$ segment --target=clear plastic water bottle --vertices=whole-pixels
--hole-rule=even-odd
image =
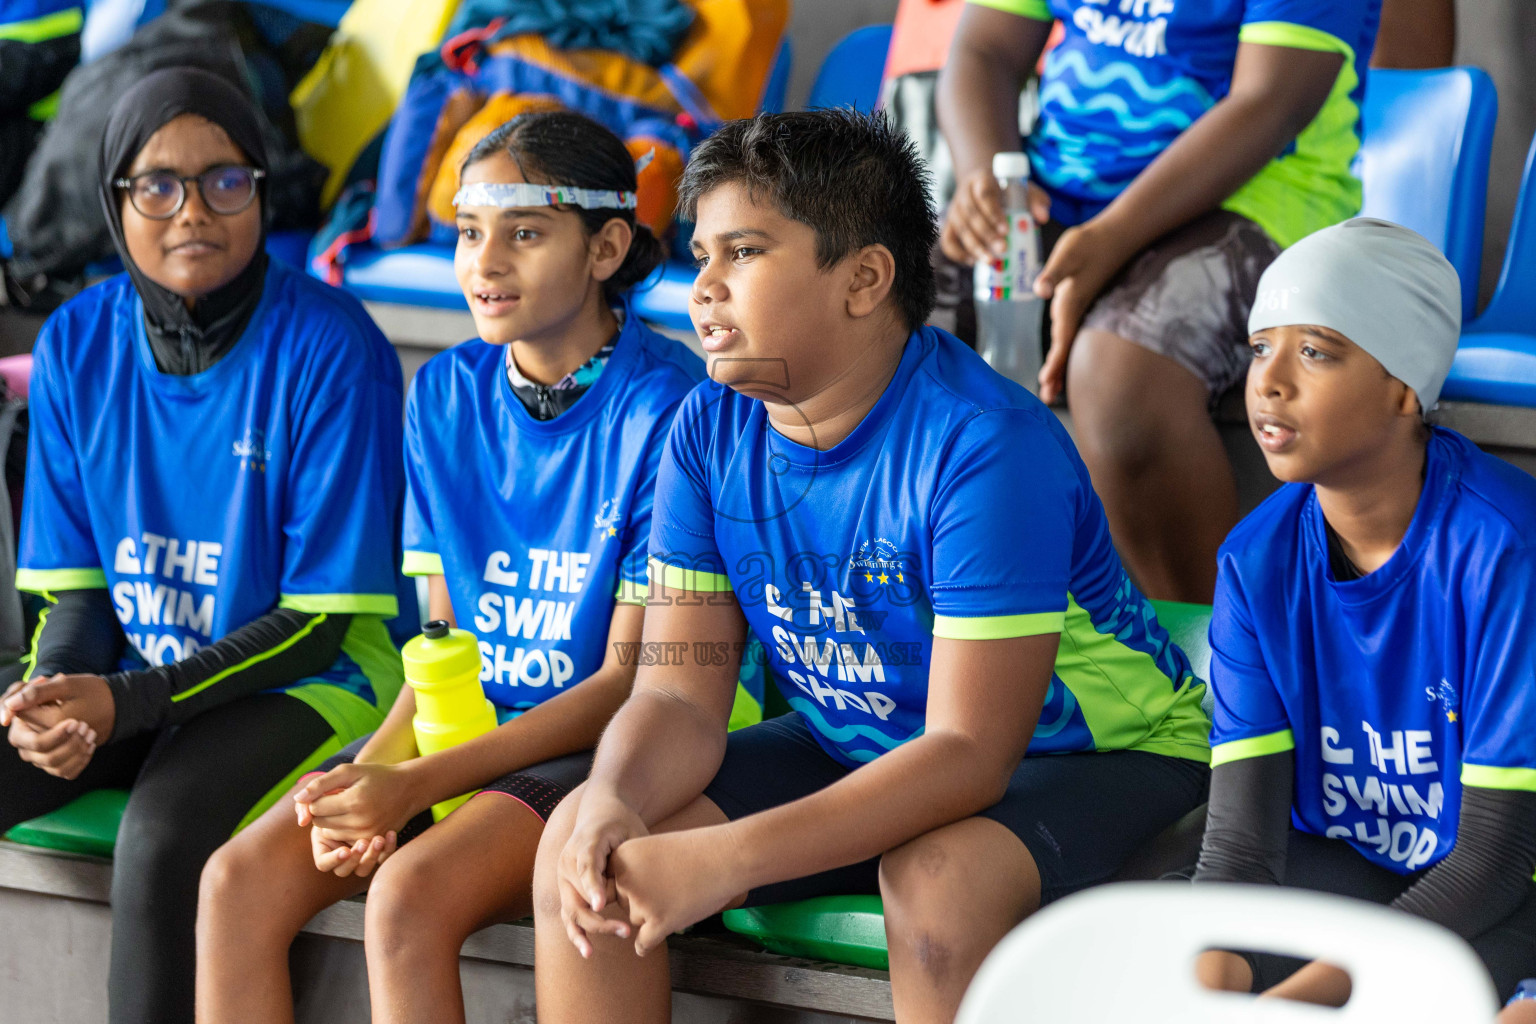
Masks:
[[[996,370],[1036,393],[1044,355],[1043,332],[1045,304],[1032,290],[1043,263],[1039,226],[1035,223],[1028,206],[1029,163],[1023,152],[1004,152],[993,156],[992,169],[1002,191],[1004,213],[1008,223],[1004,253],[974,267],[974,284],[978,353]]]

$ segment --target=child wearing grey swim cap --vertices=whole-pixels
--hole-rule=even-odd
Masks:
[[[1251,427],[1273,473],[1286,484],[1234,529],[1221,549],[1211,635],[1214,702],[1210,812],[1196,881],[1267,882],[1370,899],[1449,927],[1471,942],[1504,999],[1536,968],[1536,668],[1536,547],[1536,481],[1448,430],[1424,424],[1451,363],[1460,329],[1457,272],[1431,244],[1405,227],[1358,218],[1308,236],[1280,256],[1262,276],[1252,314],[1247,404]],[[1210,951],[1200,958],[1200,975],[1211,987],[1259,991],[1337,1006],[1349,997],[1350,978],[1331,965]],[[1508,1008],[1501,1022],[1536,1020],[1526,1002]]]

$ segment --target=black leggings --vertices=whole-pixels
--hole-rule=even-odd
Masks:
[[[1419,879],[1423,872],[1403,876],[1373,864],[1343,840],[1330,840],[1292,829],[1288,841],[1284,886],[1347,896],[1387,905]],[[1536,976],[1536,885],[1532,886],[1526,901],[1507,918],[1469,941],[1491,975],[1502,1001],[1509,998],[1521,980]],[[1249,956],[1254,968],[1254,991],[1262,991],[1286,979],[1306,962],[1298,959],[1265,953]]]
[[[200,871],[209,856],[226,841],[252,808],[335,734],[319,713],[294,697],[266,692],[208,710],[180,726],[101,747],[77,780],[61,780],[27,763],[8,744],[0,754],[0,831],[61,806],[90,789],[132,787],[117,843],[112,882],[112,941],[108,992],[111,1024],[177,1024],[194,1020],[195,924]]]

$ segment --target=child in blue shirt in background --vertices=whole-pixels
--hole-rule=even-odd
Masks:
[[[1065,391],[1080,447],[1132,576],[1154,598],[1209,603],[1213,591],[1216,550],[1239,516],[1236,483],[1207,406],[1242,378],[1247,358],[1245,320],[1259,274],[1284,246],[1359,212],[1362,188],[1350,165],[1360,145],[1360,115],[1381,0],[969,0],[938,88],[939,116],[956,165],[957,189],[942,231],[944,253],[960,263],[988,259],[1006,224],[990,162],[995,152],[1025,149],[1032,172],[1032,203],[1050,253],[1035,290],[1050,301],[1050,347],[1040,376],[1041,396],[1049,403]],[[1055,21],[1065,30],[1041,72],[1039,117],[1021,142],[1017,100]]]
[[[641,666],[634,693],[605,733],[588,783],[562,803],[545,834],[536,868],[537,991],[541,1021],[667,1021],[671,996],[666,956],[653,954],[669,934],[725,907],[843,893],[883,895],[896,1011],[902,1021],[950,1020],[975,968],[1000,937],[1043,903],[1111,876],[1133,850],[1204,799],[1208,752],[1200,684],[1123,570],[1083,464],[1054,414],[948,334],[921,326],[933,300],[931,203],[912,144],[884,122],[847,111],[812,111],[729,123],[693,154],[683,188],[699,270],[689,303],[712,376],[681,404],[657,481],[646,637],[682,653],[673,663]],[[727,735],[734,665],[712,651],[739,645],[750,629],[769,649],[770,671],[794,712]]]
[[[630,690],[641,633],[653,485],[668,428],[681,397],[704,375],[702,361],[685,347],[648,330],[623,297],[660,262],[660,244],[635,220],[636,174],[632,159],[614,134],[579,114],[524,114],[491,133],[466,158],[456,203],[459,234],[454,266],[480,336],[434,358],[417,374],[406,405],[405,571],[429,579],[431,617],[472,630],[479,637],[482,685],[498,711],[501,727],[451,749],[419,757],[412,728],[415,692],[405,686],[379,731],[348,748],[213,857],[203,879],[199,926],[198,1019],[223,1022],[293,1020],[288,946],[309,917],[337,900],[368,890],[366,944],[374,1021],[463,1020],[458,954],[465,937],[489,923],[528,915],[533,860],[544,821],[559,800],[585,778],[599,733]],[[481,792],[434,826],[427,811],[433,804],[476,789]]]
[[[1504,998],[1536,970],[1536,634],[1536,480],[1445,429],[1425,425],[1452,361],[1460,329],[1460,287],[1455,269],[1428,241],[1401,226],[1360,218],[1317,232],[1280,255],[1262,277],[1252,314],[1247,399],[1250,425],[1273,473],[1287,484],[1238,525],[1222,548],[1211,636],[1215,711],[1209,820],[1196,881],[1262,882],[1339,893],[1393,906],[1450,928],[1474,945]],[[1330,965],[1214,951],[1201,958],[1206,983],[1339,1006],[1349,997],[1349,978]]]

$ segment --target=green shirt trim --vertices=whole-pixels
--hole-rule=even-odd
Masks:
[[[15,585],[18,590],[42,595],[56,591],[95,589],[107,589],[108,583],[104,570],[99,568],[36,569],[18,568],[15,578]]]
[[[733,592],[733,587],[728,576],[664,563],[652,557],[648,562],[648,574],[650,582],[655,583],[660,575],[661,584],[665,589],[705,593]]]
[[[1293,750],[1295,746],[1293,731],[1287,729],[1261,736],[1231,741],[1213,746],[1211,752],[1211,764],[1212,768],[1228,763]]]
[[[964,640],[983,640],[1028,637],[1060,632],[1065,624],[1065,612],[1038,613],[980,617],[955,617],[935,614],[932,634],[936,638]]]
[[[392,618],[399,614],[397,598],[391,594],[282,594],[277,607],[315,614],[322,613],[377,615],[383,618]]]
[[[1347,43],[1331,34],[1309,27],[1283,22],[1255,22],[1243,26],[1238,34],[1241,42],[1343,54],[1344,62],[1326,100],[1314,119],[1298,134],[1291,149],[1267,164],[1222,204],[1223,208],[1256,222],[1283,248],[1313,232],[1357,215],[1362,203],[1361,183],[1350,169],[1360,146],[1359,128],[1360,108],[1351,95],[1360,82],[1355,52]]]
[[[433,552],[406,550],[403,557],[402,573],[409,576],[446,575],[440,554]]]
[[[1242,26],[1239,32],[1239,42],[1303,49],[1324,52],[1337,52],[1352,60],[1354,55],[1352,47],[1334,35],[1312,27],[1279,21],[1249,23]]]
[[[400,652],[394,644],[382,617],[371,615],[355,615],[343,640],[342,651],[360,667],[373,689],[379,713],[384,713],[392,706],[400,689],[404,684],[403,664]],[[371,729],[378,727],[377,723],[366,726]],[[362,735],[356,732],[348,740]]]
[[[284,651],[300,641],[326,620],[326,614],[320,613],[284,641],[271,648],[223,670],[204,680],[197,685],[179,693],[172,695],[171,700],[173,704],[190,698],[234,674],[243,671]]]
[[[617,603],[644,606],[647,602],[649,588],[646,582],[621,578],[615,597]]]
[[[1490,789],[1536,792],[1536,769],[1488,766],[1464,763],[1460,777],[1462,784]]]
[[[61,91],[57,91],[31,104],[27,109],[27,115],[30,119],[42,122],[50,121],[56,116],[60,103]]]
[[[1065,624],[1061,632],[1054,674],[1073,693],[1098,751],[1132,749],[1204,762],[1210,760],[1209,722],[1201,703],[1206,684],[1191,673],[1176,681],[1165,674],[1151,654],[1120,642],[1110,624],[1101,629],[1069,592]]]
[[[1052,13],[1047,0],[965,0],[969,4],[991,8],[1035,20],[1054,21],[1055,17]]]
[[[0,40],[16,41],[30,45],[81,32],[84,22],[83,8],[72,8],[21,21],[0,24]]]

